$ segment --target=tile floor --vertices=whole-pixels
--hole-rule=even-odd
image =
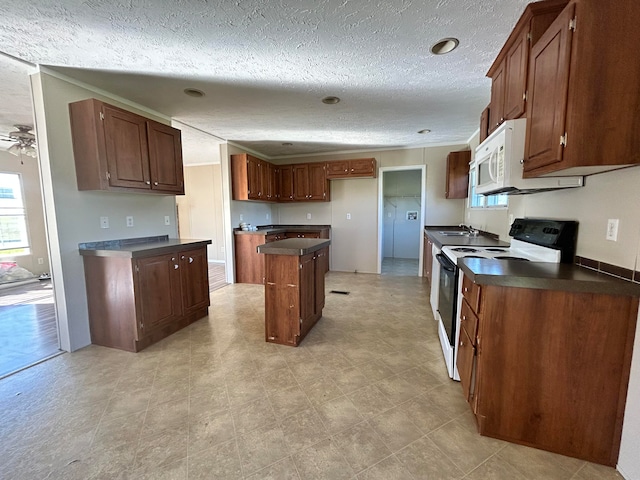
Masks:
[[[381,270],[381,275],[404,276],[417,276],[419,272],[419,259],[398,258],[386,257],[382,259]]]
[[[234,284],[213,292],[209,316],[138,354],[93,346],[53,359],[0,381],[0,479],[304,479],[619,479],[615,469],[479,436],[458,384],[447,379],[428,302],[428,287],[421,277],[394,277],[330,272],[327,277],[327,290],[349,290],[351,295],[328,294],[323,317],[298,349],[263,342],[263,293],[259,285]]]

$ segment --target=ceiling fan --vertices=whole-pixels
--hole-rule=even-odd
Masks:
[[[17,156],[24,155],[35,158],[37,156],[36,143],[36,139],[35,134],[31,133],[32,127],[27,125],[15,125],[16,131],[9,132],[8,135],[3,135],[0,140],[15,143],[6,150],[10,153]]]

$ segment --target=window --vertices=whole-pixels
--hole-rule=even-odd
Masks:
[[[23,199],[21,175],[12,173],[0,173],[0,256],[11,256],[30,254],[26,215]]]
[[[487,196],[476,194],[475,189],[475,181],[476,169],[472,166],[470,170],[469,183],[469,208],[499,208],[508,206],[508,195],[504,194],[500,194]]]

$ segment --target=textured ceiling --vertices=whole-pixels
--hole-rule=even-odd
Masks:
[[[478,127],[479,113],[489,102],[490,82],[484,75],[528,1],[524,0],[373,0],[272,0],[222,1],[188,0],[163,1],[141,0],[23,0],[3,3],[0,50],[24,60],[58,69],[66,74],[145,105],[182,122],[271,156],[373,148],[465,142]],[[443,37],[459,37],[460,47],[447,56],[432,56],[428,47]],[[181,92],[187,87],[196,87],[207,95],[197,100]],[[325,95],[339,96],[343,101],[333,106],[319,102]],[[429,135],[417,135],[418,129],[430,128]],[[6,85],[4,68],[0,73],[0,84]]]

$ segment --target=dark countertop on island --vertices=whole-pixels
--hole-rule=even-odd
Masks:
[[[302,256],[314,252],[330,245],[331,241],[327,239],[292,238],[266,243],[257,247],[258,253],[267,254],[285,255]]]
[[[464,274],[470,278],[475,284],[563,291],[640,297],[640,284],[620,279],[572,264],[564,264],[469,258],[459,258],[458,265]]]
[[[181,239],[169,238],[167,234],[159,236],[91,242],[81,243],[78,245],[80,255],[85,256],[136,258],[158,255],[178,251],[201,247],[212,243],[212,240],[188,239]]]
[[[239,235],[247,234],[262,235],[266,235],[275,233],[294,232],[300,232],[315,231],[327,229],[331,229],[331,225],[263,225],[257,227],[258,231],[243,231],[238,228],[234,228],[234,234]]]
[[[496,247],[508,247],[509,243],[479,233],[477,236],[446,236],[438,233],[442,231],[462,231],[462,229],[456,226],[449,227],[445,226],[426,226],[425,231],[431,240],[435,243],[438,248],[442,248],[444,246],[456,246],[471,247],[475,246]]]

